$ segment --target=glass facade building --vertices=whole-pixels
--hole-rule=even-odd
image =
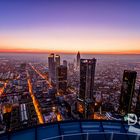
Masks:
[[[79,94],[77,100],[77,111],[81,113],[82,118],[91,119],[93,115],[94,111],[94,101],[93,97],[94,81],[95,73],[96,59],[94,58],[92,59],[80,59],[80,85]]]
[[[58,91],[60,94],[64,94],[66,92],[67,86],[67,67],[63,65],[61,65],[57,67],[57,87]]]
[[[138,94],[137,99],[135,112],[137,115],[138,116],[140,116],[140,85],[139,88],[137,91]]]
[[[95,58],[91,59],[80,59],[80,85],[79,98],[83,100],[88,99],[86,98],[91,98],[93,93],[94,83],[95,72],[96,60]]]
[[[48,62],[49,72],[49,76],[51,77],[48,77],[52,80],[54,80],[55,76],[55,65],[54,54],[53,53],[49,55],[48,58]]]
[[[123,79],[122,87],[121,90],[120,105],[120,111],[122,114],[126,114],[131,112],[131,107],[133,95],[134,94],[135,84],[137,72],[136,71],[124,70]]]

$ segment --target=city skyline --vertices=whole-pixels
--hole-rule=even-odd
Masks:
[[[77,53],[79,50],[81,53],[102,54],[140,54],[140,31],[139,27],[140,21],[139,16],[140,10],[139,1],[122,1],[122,0],[114,2],[108,1],[87,1],[83,0],[79,2],[80,1],[67,1],[60,0],[59,2],[55,0],[53,1],[37,1],[39,0],[33,1],[32,0],[26,1],[21,1],[19,2],[15,0],[11,2],[8,0],[0,2],[0,42],[0,52],[13,52],[48,53],[52,52],[57,53]]]
[[[140,12],[140,1],[134,0],[50,0],[0,0],[0,140],[21,140],[30,139],[34,140],[63,139],[83,140],[94,139],[112,140],[125,139],[139,139],[140,129],[140,37],[140,20],[139,16]]]
[[[69,59],[60,55],[52,53],[49,55],[45,54],[45,61],[37,59],[37,55],[31,58],[27,57],[22,58],[21,55],[14,54],[13,57],[8,57],[13,54],[5,55],[5,54],[0,56],[0,65],[1,63],[0,72],[0,122],[2,133],[9,132],[16,132],[17,130],[28,129],[30,127],[38,127],[38,125],[44,125],[47,123],[57,123],[65,120],[69,121],[93,119],[95,121],[101,120],[110,121],[127,121],[127,115],[130,113],[134,113],[139,116],[140,112],[139,100],[140,92],[140,58],[134,56],[132,62],[130,56],[123,55],[123,60],[121,57],[119,60],[114,57],[110,57],[110,55],[106,55],[107,59],[102,54],[102,59],[97,59],[89,54],[90,58],[87,58],[80,55],[80,52],[77,52],[77,55],[71,55],[72,60],[70,63]]]

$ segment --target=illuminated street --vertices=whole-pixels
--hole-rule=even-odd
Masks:
[[[38,119],[40,124],[43,124],[44,122],[41,112],[40,112],[38,103],[33,93],[32,89],[32,85],[30,79],[28,79],[28,83],[29,89],[30,94],[35,108],[35,110],[37,114]]]
[[[51,83],[38,71],[32,64],[29,64],[32,68],[41,78],[45,79],[50,88],[52,87]]]

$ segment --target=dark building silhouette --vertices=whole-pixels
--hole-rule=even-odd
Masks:
[[[124,70],[123,77],[123,81],[121,89],[120,103],[120,107],[119,109],[120,113],[125,115],[126,114],[131,112],[131,107],[133,95],[134,94],[135,84],[137,72],[136,71]]]
[[[57,89],[60,94],[65,94],[66,93],[67,85],[67,67],[63,65],[59,65],[61,66],[57,67]]]
[[[78,50],[77,57],[77,67],[79,70],[80,66],[80,52]]]
[[[56,67],[60,66],[60,55],[55,55],[55,65]]]
[[[84,118],[89,118],[90,115],[93,114],[94,110],[94,102],[93,97],[94,81],[95,73],[96,59],[94,58],[92,59],[80,59],[80,86],[79,93],[77,101],[77,108],[78,112],[82,113],[83,115],[84,113]]]
[[[56,83],[58,78],[57,77],[57,72],[58,74],[57,70],[59,70],[56,68],[60,66],[60,55],[57,55],[56,53],[55,58],[55,77]]]
[[[140,118],[140,85],[139,88],[137,91],[137,96],[138,94],[137,99],[135,111],[135,115],[136,113]]]
[[[55,65],[54,54],[52,53],[48,56],[48,60],[49,74],[49,78],[52,80],[56,79],[55,78]]]
[[[88,98],[92,98],[93,95],[94,83],[95,72],[96,60],[95,58],[91,59],[81,59],[80,62],[80,85],[79,98],[83,100],[84,100]]]
[[[67,61],[65,60],[63,60],[63,65],[67,67]]]

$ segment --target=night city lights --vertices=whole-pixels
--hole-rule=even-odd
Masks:
[[[140,1],[136,0],[43,0],[1,0],[0,3],[0,140],[93,140],[140,140],[140,59]]]

